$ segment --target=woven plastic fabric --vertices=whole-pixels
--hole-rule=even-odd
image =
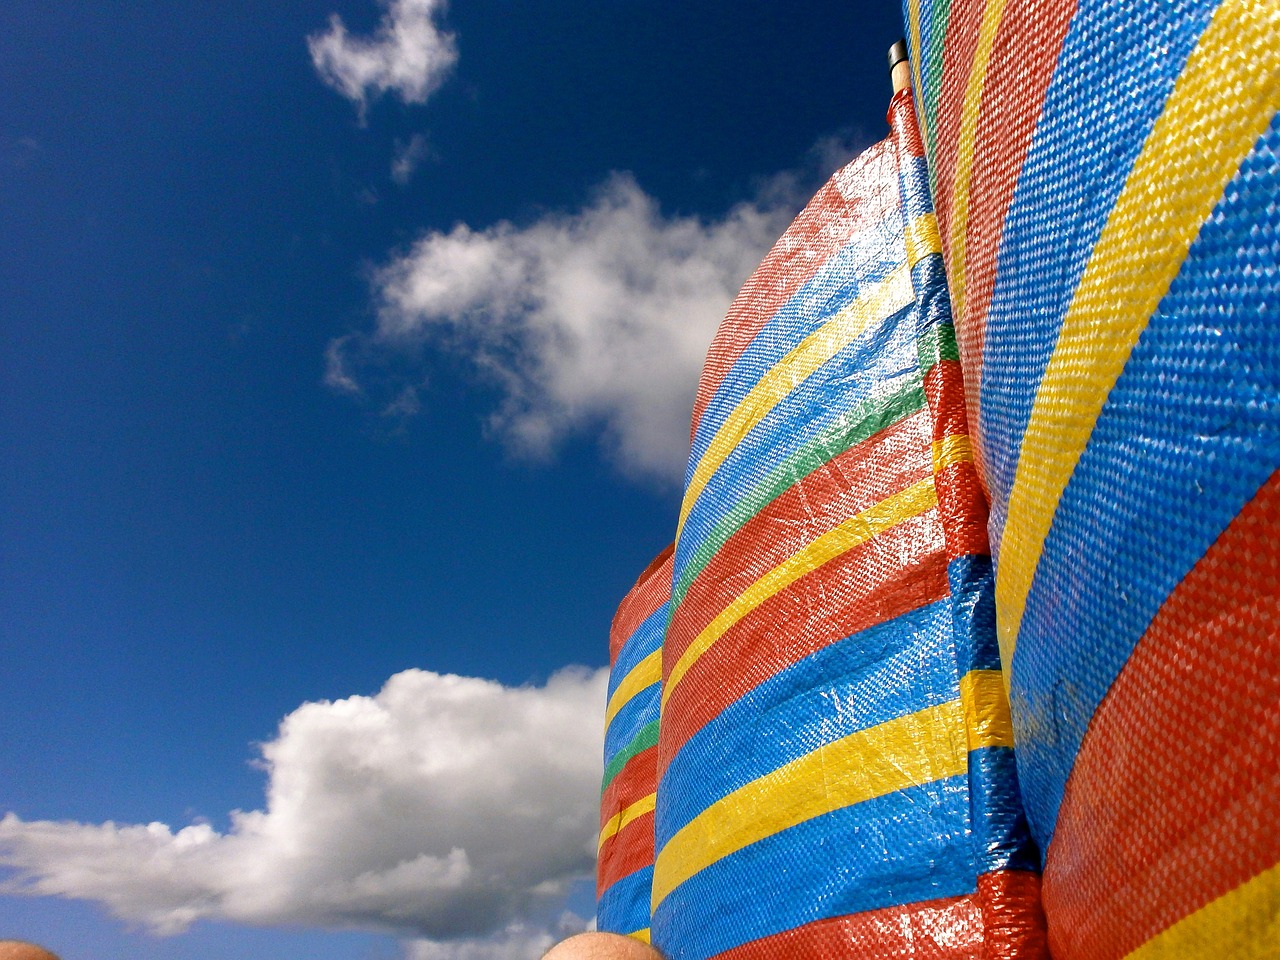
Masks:
[[[907,25],[980,467],[991,501],[999,638],[1011,696],[1020,779],[1032,832],[1044,854],[1044,900],[1051,951],[1056,959],[1280,956],[1280,385],[1280,5],[1273,0],[904,0]]]
[[[909,90],[890,104],[892,135],[836,174],[801,214],[743,288],[714,340],[700,386],[674,560],[669,629],[664,644],[653,891],[652,941],[674,959],[1043,957],[1037,860],[1018,801],[1007,700],[996,647],[985,507],[973,466],[937,230]]]
[[[597,878],[597,926],[599,930],[634,936],[648,943],[651,889],[654,858],[654,821],[662,647],[668,616],[674,546],[667,548],[649,565],[619,606],[610,631],[610,678],[608,693]]]

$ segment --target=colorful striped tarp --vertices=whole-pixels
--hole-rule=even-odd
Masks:
[[[715,338],[699,389],[672,575],[669,625],[663,647],[652,940],[673,959],[793,957],[1041,957],[1044,952],[1037,863],[1018,801],[1009,716],[995,635],[985,507],[974,470],[937,231],[909,90],[890,105],[892,135],[837,173],[800,215],[744,287]]]
[[[904,0],[907,28],[968,393],[967,408],[991,509],[1000,647],[1010,686],[1020,779],[1032,831],[1044,854],[1044,903],[1055,960],[1175,957],[1275,957],[1280,949],[1280,405],[1280,5],[1273,0]]]
[[[668,547],[645,570],[618,608],[610,632],[610,678],[608,692],[597,877],[597,929],[632,936],[648,942],[651,891],[654,857],[654,821],[662,641],[666,630],[671,583],[673,547]]]

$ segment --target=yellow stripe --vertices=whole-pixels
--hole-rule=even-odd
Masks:
[[[730,627],[768,599],[813,570],[908,519],[935,507],[937,502],[933,479],[929,477],[870,507],[814,540],[763,576],[732,601],[689,645],[681,655],[664,684],[661,702],[664,706],[678,683],[700,656],[708,650]]]
[[[956,463],[973,461],[973,455],[971,442],[968,434],[954,434],[934,442],[931,446],[934,474],[940,473]]]
[[[610,698],[606,709],[605,728],[607,729],[615,716],[635,695],[652,685],[661,681],[662,661],[662,650],[659,648],[644,658],[624,677]]]
[[[973,670],[960,679],[961,698],[965,711],[969,750],[996,746],[1012,748],[1015,744],[1008,700],[1003,679],[1003,672],[999,670]]]
[[[960,679],[960,698],[862,730],[821,747],[748,784],[707,807],[673,836],[656,858],[652,899],[654,907],[681,883],[709,865],[757,841],[826,813],[909,787],[967,772],[967,751],[983,747],[1013,745],[1012,729],[1000,670],[974,670]]]
[[[736,790],[706,808],[672,837],[656,858],[652,895],[655,908],[673,889],[703,869],[750,844],[818,816],[909,787],[964,773],[967,769],[962,702],[954,700],[868,728],[825,745]]]
[[[625,935],[638,940],[646,944],[651,944],[651,928],[644,928]]]
[[[950,222],[949,278],[953,313],[958,326],[963,320],[963,306],[965,287],[965,245],[970,183],[976,142],[976,131],[994,40],[1004,12],[1005,0],[988,0],[979,31],[979,38],[965,92],[958,137],[952,208]]]
[[[913,96],[919,126],[926,148],[931,142],[931,132],[928,125],[924,100],[924,90],[922,80],[922,62],[926,53],[922,48],[919,20],[920,16],[919,0],[908,0],[908,23],[911,39],[911,49],[915,54],[910,61],[914,85]],[[926,149],[927,154],[932,150]]]
[[[611,817],[605,824],[601,830],[598,845],[598,850],[602,848],[605,842],[635,820],[654,810],[656,801],[656,793],[652,793],[630,805]]]
[[[1127,955],[1128,960],[1274,960],[1280,952],[1280,864],[1264,871],[1245,883],[1178,921]]]
[[[916,217],[908,224],[905,231],[905,240],[907,260],[909,268],[913,268],[919,260],[929,255],[941,252],[941,241],[936,216],[932,211]]]
[[[1090,437],[1100,411],[1136,343],[1179,270],[1196,235],[1280,105],[1280,5],[1258,0],[1224,0],[1198,43],[1151,132],[1110,215],[1078,285],[1032,408],[1010,496],[997,576],[997,617],[1002,658],[1007,677],[1030,587],[1058,502]],[[1207,104],[1216,116],[1211,128],[1204,122]]]
[[[787,395],[869,327],[909,303],[912,297],[909,268],[902,266],[878,283],[872,285],[852,303],[843,308],[766,372],[720,426],[696,468],[684,496],[677,529],[677,539],[691,508],[715,471],[746,434],[766,416]]]

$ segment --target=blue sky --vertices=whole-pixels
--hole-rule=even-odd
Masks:
[[[7,693],[0,703],[0,858],[9,865],[0,934],[41,941],[69,960],[96,958],[519,958],[590,912],[590,856],[608,620],[635,575],[672,536],[692,394],[705,346],[733,292],[808,194],[852,150],[882,136],[889,91],[884,52],[902,30],[896,3],[604,3],[399,0],[90,4],[13,2],[0,9],[0,619]]]

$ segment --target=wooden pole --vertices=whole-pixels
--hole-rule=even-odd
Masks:
[[[910,86],[911,80],[910,65],[908,59],[906,41],[900,39],[889,48],[888,58],[892,85],[894,94]]]

